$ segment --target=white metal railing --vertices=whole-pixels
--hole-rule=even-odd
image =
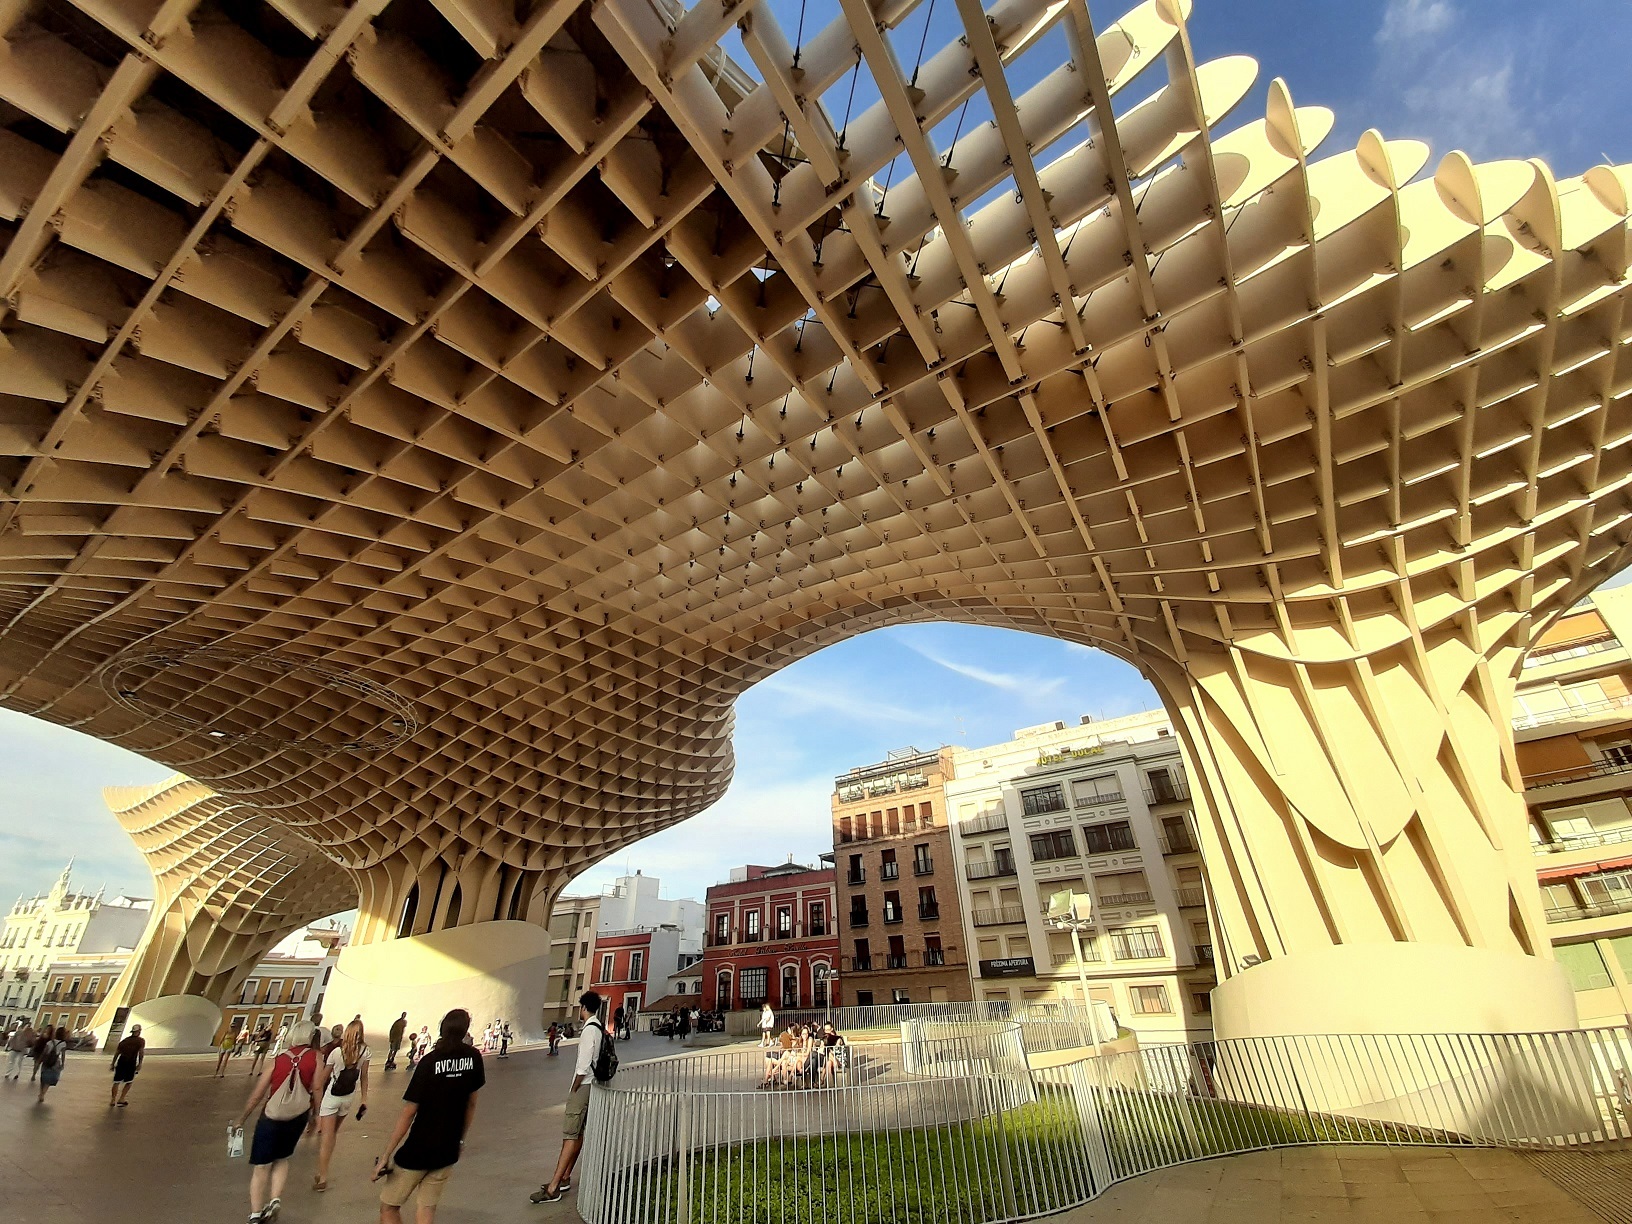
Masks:
[[[1510,722],[1515,729],[1524,729],[1558,722],[1585,719],[1611,714],[1632,704],[1632,694],[1561,708],[1515,715]]]
[[[992,1020],[983,1004],[912,1006],[885,1040],[850,1043],[841,1055],[767,1053],[756,1047],[627,1065],[610,1085],[594,1088],[577,1206],[588,1224],[698,1224],[716,1220],[846,1224],[892,1224],[899,1220],[1000,1224],[1079,1206],[1119,1181],[1169,1165],[1237,1152],[1304,1144],[1564,1147],[1632,1136],[1632,1030],[1622,1028],[1543,1033],[1284,1037],[1162,1046],[1095,1057],[1077,1046],[1059,1046],[1072,1056],[1038,1061],[1039,1038],[1061,1022],[1042,1013]]]

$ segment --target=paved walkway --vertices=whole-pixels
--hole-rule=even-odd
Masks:
[[[1482,1149],[1312,1147],[1260,1152],[1179,1166],[1117,1185],[1090,1205],[1053,1217],[1049,1224],[1363,1224],[1604,1224],[1608,1217],[1597,1214],[1540,1171],[1530,1157],[1513,1152]],[[1632,1196],[1632,1183],[1627,1185],[1622,1201]]]
[[[227,1080],[211,1079],[214,1060],[206,1055],[151,1058],[123,1110],[106,1107],[110,1065],[104,1055],[71,1055],[62,1085],[37,1107],[33,1085],[0,1081],[0,1223],[14,1224],[237,1224],[247,1216],[247,1164],[225,1158],[225,1123],[241,1109],[250,1083],[244,1062],[236,1060]],[[1613,1205],[1632,1203],[1632,1164],[1571,1155],[1565,1162],[1498,1151],[1333,1147],[1264,1152],[1182,1166],[1114,1187],[1092,1205],[1053,1217],[1056,1224],[1360,1224],[1601,1224],[1618,1219]],[[577,1224],[571,1203],[532,1208],[525,1197],[545,1178],[559,1150],[563,1099],[576,1051],[569,1042],[558,1059],[536,1050],[488,1062],[489,1083],[481,1097],[467,1155],[455,1172],[437,1219],[441,1224]],[[316,1144],[305,1140],[296,1155],[280,1224],[364,1224],[377,1218],[377,1196],[367,1176],[393,1124],[407,1074],[400,1070],[373,1077],[369,1117],[343,1127],[327,1194],[310,1191]],[[676,1044],[642,1035],[619,1050],[626,1061],[678,1051]],[[1597,1214],[1565,1190],[1569,1184],[1589,1202],[1612,1204]],[[1605,1179],[1596,1200],[1581,1187]]]

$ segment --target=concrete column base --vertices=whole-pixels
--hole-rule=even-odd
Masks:
[[[1579,1025],[1573,989],[1563,969],[1553,960],[1485,949],[1418,943],[1346,945],[1280,957],[1235,974],[1212,990],[1213,1023],[1216,1039],[1319,1034],[1507,1033],[1573,1029]]]
[[[343,948],[322,999],[323,1024],[346,1023],[356,1014],[362,1015],[370,1044],[383,1057],[389,1026],[406,1010],[411,1031],[427,1025],[434,1036],[444,1013],[457,1007],[470,1011],[474,1033],[496,1018],[509,1022],[518,1041],[541,1040],[550,947],[548,931],[534,924],[520,921],[491,921],[374,944],[354,945]]]
[[[212,1046],[219,1031],[223,1014],[218,1005],[198,995],[169,995],[147,1000],[132,1007],[125,1023],[124,1034],[128,1035],[133,1025],[140,1024],[149,1049],[156,1050],[206,1049]],[[99,1044],[106,1038],[107,1025],[97,1030]]]

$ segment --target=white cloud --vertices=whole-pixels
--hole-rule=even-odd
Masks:
[[[933,663],[954,673],[1009,693],[1013,693],[1029,699],[1049,699],[1063,687],[1064,679],[1060,677],[1045,679],[1029,674],[996,671],[947,657],[925,647],[903,640],[901,645]]]
[[[839,714],[847,719],[867,723],[928,725],[933,721],[925,713],[879,701],[867,695],[871,688],[848,690],[835,684],[819,686],[801,684],[781,676],[772,676],[760,682],[759,688],[769,690],[783,699],[783,705],[794,707],[789,713],[796,714],[823,711]]]
[[[1381,45],[1399,46],[1408,50],[1422,40],[1432,38],[1447,31],[1459,16],[1448,0],[1391,0],[1385,10],[1375,41]]]

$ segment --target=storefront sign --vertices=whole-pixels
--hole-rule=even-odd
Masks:
[[[1095,746],[1067,749],[1052,753],[1040,753],[1037,762],[1038,766],[1044,766],[1062,763],[1075,759],[1102,755],[1106,749],[1100,745]]]
[[[1035,976],[1036,971],[1034,959],[1030,957],[1020,957],[978,961],[980,977],[989,978]]]

